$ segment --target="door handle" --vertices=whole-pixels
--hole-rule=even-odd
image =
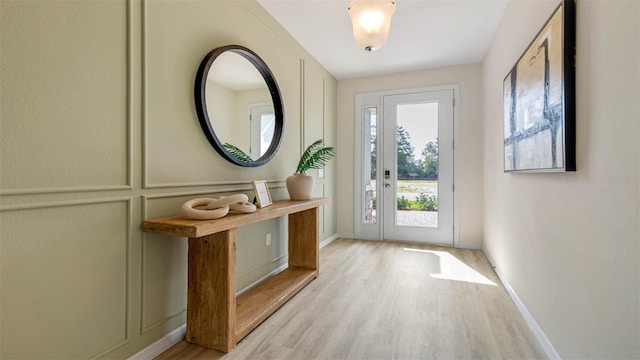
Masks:
[[[386,183],[385,186],[385,188],[389,188],[391,185],[388,183]]]

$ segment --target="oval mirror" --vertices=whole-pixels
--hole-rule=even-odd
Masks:
[[[236,165],[250,167],[264,165],[275,155],[281,143],[284,127],[284,111],[280,92],[274,77],[265,62],[255,53],[247,48],[237,45],[230,45],[214,49],[204,57],[197,72],[195,84],[195,102],[197,115],[203,131],[209,142],[222,157]]]

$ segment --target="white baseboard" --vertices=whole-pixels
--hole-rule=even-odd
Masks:
[[[338,238],[339,238],[339,235],[337,233],[320,242],[319,247],[322,248],[328,245],[334,241]]]
[[[525,320],[525,321],[545,353],[548,359],[556,359],[560,360],[561,358],[551,343],[533,317],[508,282],[506,278],[489,255],[484,247],[482,251],[494,269],[501,282]]]
[[[285,263],[272,271],[236,293],[236,296],[239,296],[258,285],[265,280],[281,272],[289,266]],[[322,248],[328,245],[339,237],[338,234],[335,234],[319,243],[319,247]],[[274,262],[279,261],[281,258],[274,260]],[[287,256],[281,257],[283,258]]]
[[[179,327],[131,357],[127,360],[141,360],[152,359],[154,358],[184,339],[186,335],[186,324]],[[268,278],[283,271],[287,268],[288,264],[283,264],[266,275],[257,280],[248,286],[237,292],[235,296],[239,296],[253,288]],[[328,245],[339,237],[337,233],[322,241],[319,245],[321,248]]]
[[[337,234],[338,236],[338,238],[355,239],[355,234],[351,233],[347,234]]]
[[[184,339],[186,335],[186,325],[182,325],[169,333],[157,341],[153,343],[139,352],[127,359],[130,360],[143,360],[152,359],[156,357],[176,344]]]
[[[152,359],[159,355],[184,339],[186,335],[186,324],[183,325],[172,331],[160,339],[134,355],[127,360],[141,360]],[[283,270],[287,268],[287,264],[284,264],[273,270],[268,274],[262,277],[236,293],[236,297],[249,290],[268,278],[283,271]]]
[[[456,248],[472,250],[481,250],[484,252],[482,244],[466,244],[454,243],[454,247]]]
[[[236,296],[239,296],[246,292],[255,287],[265,280],[281,272],[287,268],[288,264],[285,263],[252,283],[246,287],[237,292],[236,291]]]
[[[254,279],[257,274],[262,274],[266,271],[271,271],[267,275],[262,277],[258,280],[251,283],[248,287],[255,286],[256,282],[262,281],[266,277],[272,275],[275,271],[280,272],[282,267],[282,263],[286,264],[288,261],[288,254],[284,254],[252,270],[240,277],[236,278],[236,284],[240,283],[242,284],[247,283],[247,279]],[[278,267],[274,270],[269,270],[276,266]],[[242,291],[246,291],[246,288],[239,290]]]

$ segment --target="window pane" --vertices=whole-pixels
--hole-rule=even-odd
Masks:
[[[260,130],[260,156],[264,155],[267,150],[271,144],[273,137],[275,126],[275,114],[262,114],[260,124],[261,129]]]
[[[438,102],[430,102],[398,105],[396,117],[397,121],[396,135],[397,167],[397,188],[396,225],[401,226],[438,228]]]
[[[377,197],[376,192],[377,160],[377,137],[376,133],[377,119],[377,107],[365,108],[364,115],[365,117],[364,121],[365,127],[364,131],[365,137],[368,135],[370,139],[364,141],[364,172],[363,176],[364,182],[363,186],[364,192],[364,207],[363,211],[365,223],[373,224],[377,223],[376,210]]]

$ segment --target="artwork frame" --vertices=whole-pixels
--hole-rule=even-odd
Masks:
[[[272,205],[272,199],[269,190],[267,182],[264,180],[260,180],[258,181],[253,181],[252,184],[255,195],[256,200],[256,204],[258,208],[263,208]]]
[[[503,80],[503,142],[504,172],[559,172],[576,171],[575,48],[576,31],[575,26],[575,0],[562,0]]]

